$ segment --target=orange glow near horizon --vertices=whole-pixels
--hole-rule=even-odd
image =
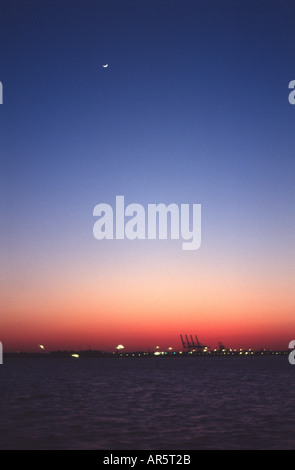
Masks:
[[[22,276],[7,288],[7,297],[4,301],[5,313],[2,317],[1,340],[6,351],[21,350],[37,350],[39,344],[44,344],[47,350],[85,349],[89,348],[108,351],[115,350],[117,344],[124,344],[127,350],[151,350],[159,343],[163,349],[171,347],[176,350],[182,350],[180,334],[197,334],[201,342],[215,348],[221,340],[227,347],[278,348],[287,348],[295,327],[294,315],[291,308],[294,296],[290,283],[284,282],[284,289],[278,289],[278,280],[272,272],[263,275],[231,265],[214,266],[213,260],[204,264],[200,255],[195,265],[179,256],[174,260],[170,258],[164,262],[155,255],[144,257],[136,253],[128,258],[112,259],[100,269],[94,261],[88,260],[87,269],[82,265],[59,267],[57,275],[47,270],[41,278],[37,270],[29,277]]]

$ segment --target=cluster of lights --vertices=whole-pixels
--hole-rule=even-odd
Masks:
[[[236,349],[229,349],[225,348],[221,349],[215,349],[212,351],[209,350],[207,346],[205,346],[202,352],[210,355],[216,353],[224,355],[237,355],[235,354],[244,355],[253,355],[256,353],[252,349],[244,350],[242,348],[238,350]],[[160,351],[160,346],[156,346],[153,355],[158,356],[166,355],[174,350],[172,347],[168,347],[166,351]],[[136,353],[125,353],[126,356],[132,356],[130,357],[139,356],[145,356],[151,353],[146,352]],[[261,355],[265,354],[269,354],[278,355],[282,352],[273,351],[264,349],[260,351]],[[121,344],[116,346],[117,352],[125,350],[125,347]],[[81,357],[76,353],[72,353],[70,357],[77,358]],[[45,350],[45,346],[39,343],[39,349]],[[189,350],[188,354],[192,354],[198,351],[194,349],[190,351]],[[184,351],[179,351],[180,356]],[[121,352],[119,356],[124,356]],[[173,352],[174,356],[177,352]]]
[[[211,355],[211,354],[218,353],[224,355],[237,355],[235,354],[244,355],[254,355],[255,353],[251,348],[247,350],[239,349],[240,350],[234,349],[229,349],[225,348],[221,349],[215,349],[211,352],[207,346],[205,346],[202,352],[203,353]],[[153,355],[158,356],[166,355],[174,350],[172,347],[168,347],[166,351],[160,350],[160,346],[156,346]],[[280,355],[281,352],[264,349],[260,351],[261,355],[265,354]],[[145,352],[137,353],[124,353],[124,355],[129,356],[146,356],[151,353]],[[116,346],[117,353],[124,350],[125,348],[121,343]],[[72,353],[70,357],[77,358],[81,357],[76,353]],[[188,354],[192,354],[200,351],[194,349],[188,352]],[[40,344],[38,346],[41,350],[45,350],[44,345]],[[178,351],[179,355],[183,354],[183,351]],[[119,356],[124,356],[121,352]],[[173,352],[174,355],[178,353]]]

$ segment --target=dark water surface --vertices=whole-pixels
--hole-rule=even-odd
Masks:
[[[149,450],[236,449],[295,449],[295,366],[291,366],[286,357],[185,358],[83,359],[47,358],[6,359],[0,367],[0,449],[102,449],[107,450],[132,449]]]

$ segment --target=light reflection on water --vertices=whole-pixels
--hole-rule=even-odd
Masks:
[[[295,367],[290,365],[287,358],[252,357],[248,358],[195,358],[71,359],[58,358],[54,359],[7,359],[0,368],[1,387],[0,392],[0,449],[126,449],[173,450],[205,449],[295,449],[294,427],[295,421],[294,390],[295,382]]]

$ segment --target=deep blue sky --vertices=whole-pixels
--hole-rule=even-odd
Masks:
[[[85,221],[96,202],[112,202],[115,194],[123,194],[135,202],[202,202],[215,219],[223,205],[228,217],[243,211],[259,219],[264,213],[266,225],[274,210],[280,219],[293,214],[294,138],[294,108],[287,101],[289,80],[294,79],[293,49],[295,36],[294,19],[295,8],[292,2],[266,1],[245,2],[161,1],[87,1],[1,2],[1,80],[3,84],[5,105],[1,109],[4,176],[9,186],[8,197],[9,211],[22,207],[15,223],[26,225],[27,216],[32,223],[42,224],[42,212],[46,217],[45,224],[71,217]],[[110,63],[108,70],[102,69],[102,63]]]
[[[289,80],[294,79],[293,49],[295,36],[294,19],[295,8],[292,2],[266,1],[227,2],[203,1],[159,1],[29,1],[1,2],[1,54],[0,71],[5,103],[1,110],[2,146],[5,162],[4,174],[9,187],[9,211],[22,205],[22,214],[18,214],[16,224],[22,223],[22,216],[42,223],[42,211],[48,223],[71,216],[77,220],[76,205],[84,224],[94,204],[103,200],[112,202],[115,194],[124,194],[137,202],[201,202],[207,205],[207,217],[211,213],[220,222],[218,213],[223,203],[228,217],[241,210],[259,219],[262,212],[267,219],[275,210],[279,218],[293,214],[294,147],[293,142],[294,108],[287,101]],[[108,70],[102,69],[102,63],[110,63]]]
[[[265,269],[279,264],[288,277],[294,268],[294,171],[295,167],[294,144],[295,107],[288,103],[288,83],[294,79],[295,5],[293,1],[188,1],[184,0],[114,1],[11,1],[0,2],[0,76],[4,89],[4,103],[0,108],[2,179],[4,191],[3,231],[6,255],[20,273],[24,263],[38,264],[40,257],[50,260],[77,253],[97,256],[101,249],[92,237],[93,207],[100,202],[114,203],[115,195],[125,194],[127,203],[202,203],[202,251],[210,257],[218,256],[252,263],[252,269],[266,261]]]

